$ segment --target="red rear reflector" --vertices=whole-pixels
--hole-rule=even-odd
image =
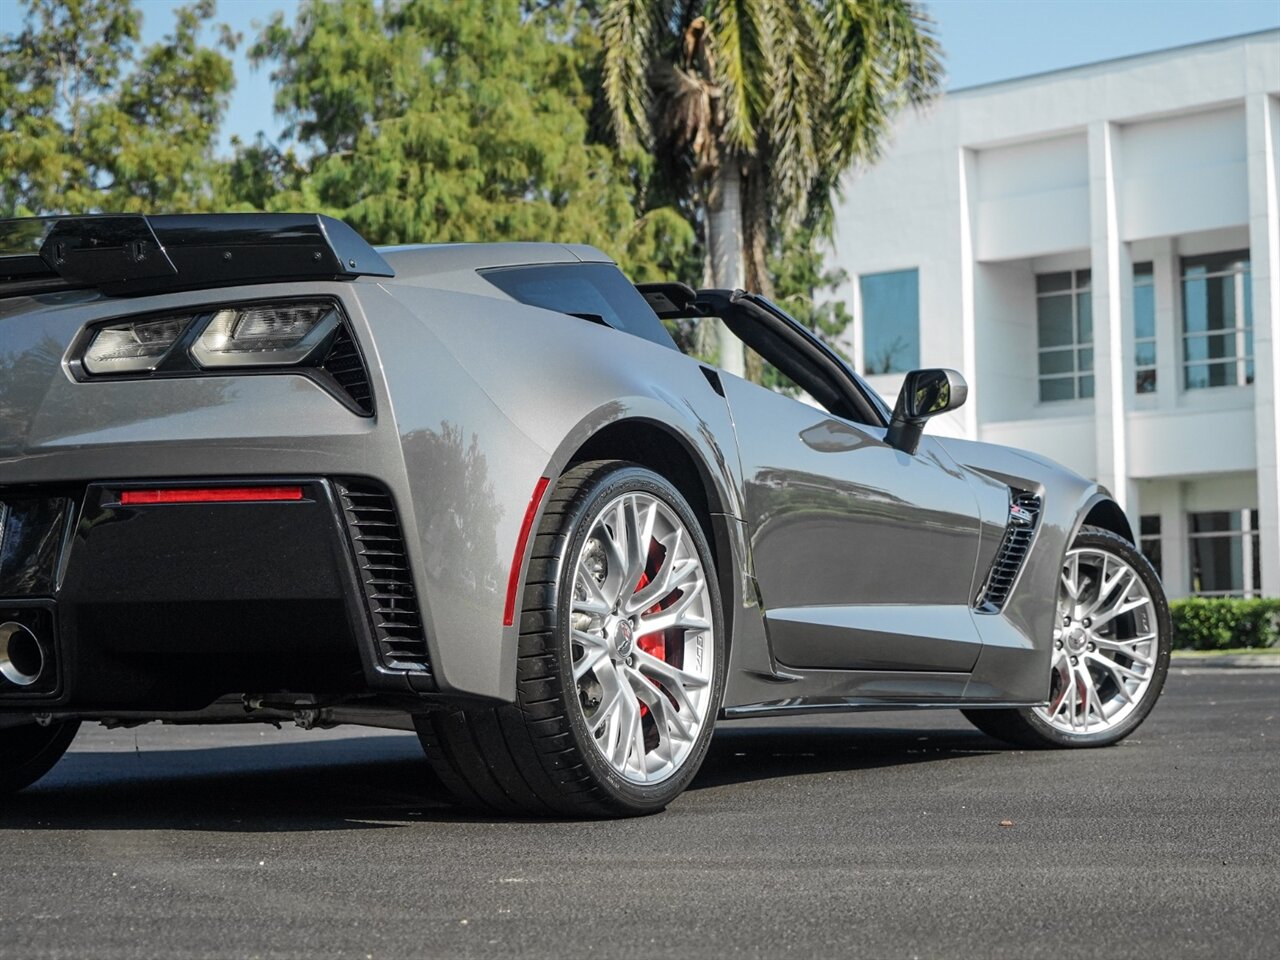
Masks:
[[[202,488],[194,487],[151,489],[135,489],[120,491],[120,501],[122,505],[171,504],[178,503],[252,502],[295,501],[304,499],[301,486],[261,486],[243,487],[218,487]]]
[[[541,477],[536,485],[524,516],[515,548],[510,574],[503,619],[504,626],[513,626],[516,604],[516,596],[525,553],[533,522],[535,518],[542,498],[549,483],[549,478]]]

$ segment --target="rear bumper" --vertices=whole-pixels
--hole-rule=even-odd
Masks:
[[[352,281],[252,285],[124,299],[83,295],[6,301],[0,312],[0,359],[11,364],[0,378],[0,497],[20,488],[47,491],[61,484],[80,495],[91,480],[376,477],[396,503],[428,642],[436,696],[496,703],[514,700],[519,628],[502,624],[513,547],[531,490],[555,458],[556,444],[586,418],[596,401],[572,395],[554,416],[533,415],[542,386],[537,376],[512,378],[503,351],[492,352],[493,324],[482,337],[451,318],[476,308],[473,299],[456,294],[424,320],[418,288],[385,287],[367,278]],[[80,381],[68,370],[67,351],[89,325],[145,313],[200,311],[218,305],[301,295],[339,300],[365,363],[376,417],[358,416],[311,377],[285,372]],[[496,367],[477,365],[489,388],[456,358],[474,340]],[[499,403],[492,395],[494,378],[516,381]],[[440,330],[462,337],[451,349],[439,337]]]
[[[0,622],[19,622],[39,637],[44,663],[39,679],[22,685],[0,678],[0,710],[197,710],[228,694],[306,693],[336,700],[368,695],[429,696],[436,692],[424,627],[393,496],[375,482],[344,477],[275,477],[206,480],[99,482],[77,487],[0,489],[8,514],[0,550]],[[122,504],[121,492],[139,488],[209,487],[228,484],[297,486],[302,497],[288,501]]]

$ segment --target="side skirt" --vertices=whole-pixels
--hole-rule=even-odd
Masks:
[[[762,702],[725,708],[720,712],[723,720],[810,714],[930,709],[961,709],[1004,708],[1043,706],[1044,702],[954,700],[946,701],[896,701],[854,698],[832,698],[814,697]]]

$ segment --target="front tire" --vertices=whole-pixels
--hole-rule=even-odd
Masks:
[[[0,728],[0,795],[19,791],[39,780],[56,764],[70,746],[80,726],[78,719],[42,726],[33,722],[16,727]]]
[[[438,711],[417,718],[418,735],[438,776],[462,804],[503,813],[587,817],[642,815],[662,809],[688,786],[705,756],[723,693],[725,658],[723,615],[712,556],[699,521],[677,488],[649,469],[619,461],[597,461],[577,465],[560,478],[551,494],[531,549],[520,622],[517,703],[499,708]]]
[[[1159,698],[1167,673],[1172,643],[1172,623],[1160,580],[1148,560],[1127,540],[1102,528],[1085,526],[1066,554],[1059,584],[1048,703],[1043,707],[964,711],[965,717],[986,734],[1016,745],[1033,748],[1092,747],[1111,745],[1129,735],[1143,722]]]

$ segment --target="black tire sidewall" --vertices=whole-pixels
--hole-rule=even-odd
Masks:
[[[658,811],[685,790],[705,758],[721,703],[726,672],[726,649],[723,613],[716,568],[702,527],[680,491],[655,472],[637,465],[620,463],[602,466],[575,498],[560,529],[563,536],[556,590],[554,630],[564,706],[576,747],[597,786],[607,794],[610,803],[631,814]],[[600,752],[587,725],[572,677],[572,656],[569,623],[576,562],[596,518],[620,495],[630,492],[642,492],[659,498],[676,513],[691,538],[704,569],[712,613],[713,676],[707,719],[679,772],[657,784],[636,784],[619,775]]]
[[[68,720],[41,727],[35,723],[12,728],[0,729],[0,794],[16,792],[34,783],[46,774],[59,760],[70,746],[80,726],[80,720]]]
[[[1052,726],[1030,709],[1020,711],[1023,718],[1034,733],[1052,745],[1067,747],[1107,746],[1124,739],[1143,723],[1159,699],[1168,671],[1172,646],[1172,625],[1168,602],[1158,576],[1149,561],[1129,541],[1114,533],[1097,527],[1084,527],[1072,542],[1070,549],[1088,548],[1103,549],[1121,558],[1136,571],[1152,598],[1157,635],[1157,652],[1151,681],[1137,707],[1119,725],[1094,734],[1069,734]]]

